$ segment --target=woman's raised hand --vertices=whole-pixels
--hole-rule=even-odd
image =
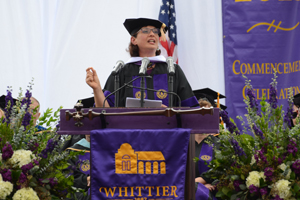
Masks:
[[[101,89],[101,87],[99,79],[97,75],[96,70],[95,70],[91,67],[90,67],[86,69],[86,82],[91,88],[95,90],[97,89]]]

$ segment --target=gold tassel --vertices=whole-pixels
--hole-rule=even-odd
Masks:
[[[166,40],[166,36],[164,30],[164,29],[166,26],[163,22],[162,25],[160,29],[161,35],[161,40],[165,42]]]

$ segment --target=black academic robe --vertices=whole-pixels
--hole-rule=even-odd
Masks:
[[[77,169],[73,172],[74,180],[74,187],[79,188],[85,189],[85,190],[87,194],[85,197],[82,193],[77,193],[75,194],[78,200],[86,200],[90,199],[90,195],[88,195],[88,191],[90,187],[87,186],[87,177],[90,176],[89,170],[90,172],[90,168],[89,166],[87,171],[86,166],[80,165],[80,166],[76,168]],[[80,154],[76,160],[71,160],[69,161],[71,165],[76,165],[77,167],[77,163],[78,159],[79,159],[83,160],[87,159],[88,161],[90,157],[90,148],[85,147],[78,144],[76,144],[68,148],[67,149],[67,150],[72,151],[79,151],[86,150],[86,154],[82,156]]]
[[[216,134],[214,137],[213,135],[209,135],[199,143],[195,142],[195,156],[198,158],[204,145],[204,143],[208,144],[206,143],[213,144],[214,146],[214,147],[209,149],[212,156],[212,161],[215,157],[214,152],[213,153],[213,148],[219,149],[220,145],[219,139]],[[205,176],[206,171],[199,172],[199,164],[206,164],[203,162],[198,161],[200,162],[195,162],[195,177],[202,177],[206,182],[211,184],[214,180],[209,178],[210,177]],[[209,192],[209,197],[207,200],[213,199],[216,192],[217,191],[212,191],[214,192]],[[198,183],[196,183],[196,191],[198,187]]]
[[[196,98],[193,93],[189,83],[186,78],[182,70],[179,66],[175,64],[175,73],[174,77],[173,90],[180,98],[182,107],[188,107],[199,106],[198,102]],[[168,84],[168,76],[167,63],[162,62],[158,62],[148,75],[152,78],[146,78],[145,83],[146,88],[154,89],[160,91],[169,91]],[[139,71],[140,65],[132,63],[128,63],[119,71],[119,75],[120,87],[129,82],[135,78],[139,76]],[[119,95],[119,107],[125,107],[126,97],[140,98],[141,94],[139,89],[126,87],[121,89]],[[167,106],[169,105],[169,95],[162,92],[145,91],[145,99],[158,100],[162,100],[162,103]],[[104,95],[106,96],[112,93],[115,90],[114,83],[115,76],[110,75],[104,87]],[[115,97],[116,96],[112,95],[108,98],[108,102],[112,108],[114,107]],[[139,78],[129,85],[140,87],[141,78]],[[179,99],[175,95],[173,98],[173,105],[178,106]]]

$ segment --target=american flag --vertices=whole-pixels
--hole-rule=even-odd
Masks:
[[[177,45],[176,20],[175,5],[174,0],[162,0],[162,1],[159,14],[159,20],[166,24],[169,30],[166,34],[166,41],[162,41],[160,38],[161,47],[162,45],[161,51],[163,56],[167,57],[172,55],[174,62],[175,60],[177,64],[178,62],[177,49]]]

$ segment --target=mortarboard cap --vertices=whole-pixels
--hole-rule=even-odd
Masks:
[[[159,36],[163,36],[164,38],[164,34],[167,30],[167,29],[166,25],[162,22],[158,20],[146,18],[133,18],[131,19],[126,19],[124,23],[123,23],[125,27],[129,33],[130,35],[134,35],[137,32],[143,27],[148,26],[153,26],[160,29],[161,30],[159,34]]]
[[[206,98],[215,108],[216,106],[216,104],[214,100],[216,100],[218,97],[218,93],[215,91],[209,88],[202,88],[204,89],[193,90],[194,94],[198,100],[202,98]],[[225,98],[225,96],[221,94],[219,94],[219,99],[224,98]]]
[[[1,95],[3,96],[0,96],[0,107],[2,110],[5,109],[5,105],[6,101],[5,100],[6,96],[5,95]],[[16,103],[17,99],[14,99],[13,97],[14,106]]]
[[[296,94],[298,95],[295,95],[293,100],[294,104],[295,105],[299,107],[300,105],[300,93]]]
[[[94,102],[95,104],[94,99],[94,97],[88,97],[90,98],[82,99],[78,100],[77,102],[78,104],[80,100],[83,105],[83,108],[89,108],[94,107]]]
[[[226,110],[227,108],[228,107],[222,104],[220,104],[220,108],[223,110]]]

